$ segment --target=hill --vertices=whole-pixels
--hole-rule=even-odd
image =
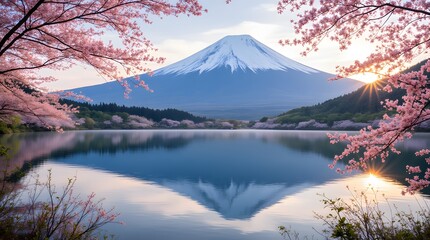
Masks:
[[[327,123],[328,125],[332,125],[334,121],[349,120],[356,122],[367,122],[372,120],[381,119],[386,110],[382,106],[380,102],[386,99],[399,99],[400,102],[405,90],[395,89],[390,94],[380,89],[385,85],[385,80],[380,80],[380,81],[368,84],[351,93],[335,98],[313,106],[296,108],[282,114],[277,117],[277,122],[284,124],[287,123],[295,123],[307,121],[313,119],[321,123]],[[405,72],[416,71],[428,60],[425,60],[403,71]]]

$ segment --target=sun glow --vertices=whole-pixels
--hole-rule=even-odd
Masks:
[[[355,79],[361,81],[365,83],[372,83],[378,80],[378,75],[373,73],[361,73],[352,76],[349,78]]]
[[[375,173],[369,173],[368,177],[365,179],[365,183],[367,186],[374,187],[382,187],[380,186],[384,184],[384,181],[378,177]]]

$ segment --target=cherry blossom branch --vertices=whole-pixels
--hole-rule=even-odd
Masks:
[[[27,14],[24,15],[24,16],[17,24],[13,26],[11,30],[8,31],[5,35],[0,41],[0,48],[1,50],[3,46],[16,31],[22,26],[39,7],[43,4],[44,0],[39,0],[30,10]],[[0,56],[2,55],[3,51],[0,51]]]
[[[123,86],[126,94],[131,90],[124,77],[147,71],[147,62],[162,62],[164,58],[151,56],[156,50],[148,39],[144,37],[138,21],[150,24],[150,16],[167,15],[200,15],[205,11],[198,0],[122,0],[115,1],[105,0],[71,0],[67,1],[57,0],[12,0],[3,2],[0,6],[0,59],[0,82],[5,83],[9,81],[20,81],[26,86],[34,86],[48,80],[39,76],[38,69],[47,68],[57,70],[64,70],[80,63],[94,68],[102,77],[110,80],[115,79]],[[15,88],[9,90],[0,85],[0,92],[6,95],[3,102],[15,99],[33,109],[34,114],[40,114],[41,118],[37,119],[31,112],[18,110],[27,109],[21,105],[14,113],[20,116],[25,121],[42,125],[53,124],[57,127],[59,123],[50,118],[48,122],[45,116],[53,114],[64,120],[70,117],[55,111],[62,108],[58,105],[58,100],[49,94],[41,93],[37,95],[27,93]],[[115,46],[111,43],[103,40],[104,31],[114,32],[122,41],[122,46]],[[10,112],[8,105],[4,102],[0,111]],[[0,112],[0,116],[5,116],[4,112]],[[145,89],[149,89],[146,85],[142,84]],[[15,95],[10,90],[14,91]]]
[[[387,78],[386,85],[382,90],[390,92],[395,88],[405,91],[401,99],[386,100],[382,103],[387,110],[394,113],[390,116],[386,113],[376,129],[369,127],[362,129],[357,135],[341,134],[329,134],[331,143],[346,142],[346,147],[340,154],[335,156],[331,168],[340,160],[348,157],[356,156],[349,160],[344,169],[337,169],[337,171],[343,173],[355,170],[366,170],[370,162],[378,159],[384,162],[388,157],[390,153],[401,154],[396,148],[396,144],[411,137],[416,127],[425,122],[430,121],[430,82],[428,78],[430,71],[430,59],[423,62],[419,71],[400,74],[392,74],[421,54],[428,56],[430,48],[430,31],[429,27],[430,17],[430,3],[426,1],[393,1],[387,2],[376,0],[347,0],[337,1],[321,0],[317,1],[311,0],[282,0],[277,3],[280,14],[287,9],[297,13],[297,20],[292,21],[297,37],[279,42],[285,45],[301,45],[306,47],[302,53],[304,56],[312,50],[318,50],[318,46],[323,39],[329,39],[338,43],[340,50],[345,50],[350,46],[353,40],[366,36],[365,40],[375,44],[375,51],[362,61],[355,61],[352,65],[344,67],[337,66],[338,78],[345,77],[364,72],[375,72]],[[421,174],[405,180],[410,184],[404,192],[414,193],[419,190],[430,185],[430,168],[424,173],[416,166],[406,166],[407,172]],[[430,154],[430,149],[423,149],[415,154],[419,156]],[[430,157],[425,161],[430,165]]]
[[[395,5],[391,3],[383,3],[385,4],[377,5],[370,5],[364,6],[363,4],[363,8],[370,7],[381,8],[387,6],[392,7],[394,8],[403,10],[412,12],[419,13],[430,16],[430,12],[419,9],[416,9],[408,7],[403,6]]]

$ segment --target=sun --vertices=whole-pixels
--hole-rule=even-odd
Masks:
[[[365,178],[364,183],[367,187],[377,188],[380,189],[384,187],[385,187],[386,183],[385,182],[377,173],[373,172],[367,174],[369,175]]]
[[[361,81],[365,83],[372,83],[378,80],[378,75],[373,73],[359,73],[361,74],[357,74],[350,77],[351,78],[356,80]]]

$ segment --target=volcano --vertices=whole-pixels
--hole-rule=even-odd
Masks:
[[[334,75],[311,68],[286,57],[275,51],[248,35],[237,35],[225,37],[206,48],[182,60],[157,70],[150,76],[144,73],[140,77],[155,91],[151,93],[140,88],[134,88],[127,99],[123,98],[123,89],[116,81],[72,90],[85,95],[93,99],[95,103],[115,103],[128,106],[143,106],[153,108],[174,108],[213,118],[219,118],[249,120],[255,120],[265,116],[277,115],[288,110],[302,106],[313,105],[358,89],[363,83],[349,79],[334,81],[329,81]],[[132,86],[134,80],[130,77],[129,81]]]

